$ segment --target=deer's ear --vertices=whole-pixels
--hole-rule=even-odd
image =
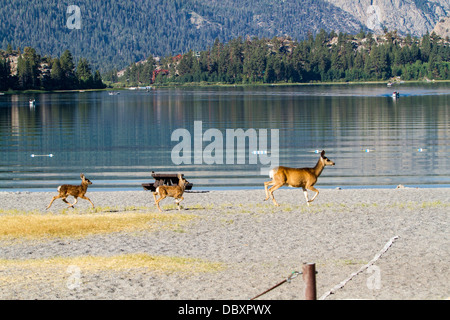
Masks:
[[[322,149],[321,156],[322,157],[324,157],[325,153],[324,149],[323,151]]]
[[[80,178],[84,178],[84,174],[82,172],[80,175]]]

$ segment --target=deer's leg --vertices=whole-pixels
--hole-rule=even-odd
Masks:
[[[180,197],[177,199],[175,199],[175,201],[177,205],[178,210],[182,210],[180,208],[180,204],[179,204],[183,199],[184,201],[184,197],[180,196],[182,197]]]
[[[306,202],[308,206],[310,205],[309,202],[307,190],[306,188],[302,188],[303,190],[304,195],[306,200]]]
[[[58,196],[54,196],[49,204],[46,208],[46,210],[49,209],[54,201],[55,200],[61,197],[61,195],[56,195]]]
[[[276,184],[272,186],[268,191],[270,195],[275,206],[279,206],[279,205],[276,201],[274,197],[273,192],[283,186],[285,184]]]
[[[94,209],[94,205],[91,200],[87,197],[83,195],[83,196],[80,197],[83,199],[88,200],[91,204]]]
[[[159,211],[162,212],[162,211],[159,205],[159,202],[165,198],[165,196],[161,195],[160,194],[160,198],[155,201],[156,203],[156,205]]]
[[[319,193],[319,192],[315,187],[311,186],[308,188],[308,189],[312,191],[316,192],[312,199],[308,201],[308,206],[309,204],[309,202],[315,201],[314,200],[317,196]]]
[[[274,181],[272,180],[270,181],[264,182],[265,191],[266,195],[266,199],[265,197],[264,201],[268,200],[270,196],[268,190],[268,186],[273,185],[274,183]]]
[[[158,204],[158,199],[157,201],[156,195],[159,195],[158,192],[152,192],[154,199],[156,205],[160,212],[162,212]]]
[[[78,197],[74,196],[75,200],[73,204],[70,204],[69,202],[69,207],[72,206],[70,207],[74,208],[74,206],[78,201]],[[66,202],[68,203],[67,200]],[[63,200],[65,200],[64,198]]]
[[[63,195],[65,196],[62,196],[62,201],[64,201],[67,205],[68,203],[69,208],[71,205],[67,200],[67,195]]]

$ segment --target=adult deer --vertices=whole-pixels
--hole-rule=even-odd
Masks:
[[[335,166],[334,162],[325,157],[325,151],[322,151],[319,160],[314,168],[292,168],[280,166],[270,170],[269,175],[272,180],[264,183],[267,201],[271,197],[275,205],[279,206],[274,197],[273,192],[281,187],[285,185],[296,188],[301,187],[303,190],[308,206],[317,196],[319,192],[314,186],[323,170],[325,166]],[[312,199],[308,199],[307,189],[316,192]],[[268,186],[272,186],[269,190]]]
[[[56,190],[60,193],[58,195],[53,197],[46,209],[50,208],[54,200],[61,198],[64,202],[68,204],[68,206],[73,208],[77,202],[79,197],[83,199],[88,200],[91,204],[93,208],[94,206],[91,200],[84,195],[87,191],[88,186],[92,184],[90,180],[85,177],[81,172],[80,177],[82,180],[81,185],[69,185],[67,184],[59,186]],[[75,200],[73,204],[71,204],[65,199],[69,196],[74,196]]]
[[[153,192],[153,196],[155,201],[155,203],[159,211],[162,212],[161,207],[160,209],[159,202],[162,200],[167,197],[171,197],[175,198],[175,202],[177,205],[178,210],[180,210],[180,206],[179,204],[183,199],[184,201],[183,194],[184,192],[186,187],[189,182],[185,179],[183,177],[181,174],[178,174],[178,178],[179,180],[178,185],[171,186],[163,185],[157,187],[155,192]],[[156,198],[156,195],[160,195],[159,199]]]

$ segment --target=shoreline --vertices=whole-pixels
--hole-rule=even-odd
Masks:
[[[401,184],[397,185],[321,185],[315,187],[322,189],[331,190],[335,189],[340,190],[350,190],[385,189],[389,190],[396,189],[433,189],[450,188],[450,184],[410,184],[404,185]],[[227,191],[264,190],[264,186],[236,186],[230,187],[214,186],[212,187],[194,186],[192,190],[185,190],[186,193],[206,192],[215,191]],[[119,188],[97,187],[91,186],[88,191],[91,192],[118,192],[139,191],[143,190],[142,186]],[[56,192],[57,185],[53,188],[0,188],[0,192],[22,193],[23,192]],[[287,187],[282,187],[281,190],[289,189]]]
[[[201,88],[208,87],[253,87],[296,86],[310,86],[333,85],[384,85],[390,81],[388,80],[380,80],[376,81],[368,81],[344,82],[346,81],[338,82],[330,82],[288,83],[253,83],[245,84],[239,83],[235,84],[219,83],[181,83],[159,84],[151,84],[151,86],[156,89],[161,88],[194,87],[193,88],[197,87]],[[115,87],[114,86],[101,89],[81,89],[59,90],[42,90],[38,89],[28,90],[9,90],[0,92],[4,95],[25,94],[57,93],[78,93],[118,90],[128,90],[135,86],[123,87],[125,86]],[[450,80],[434,80],[432,83],[425,80],[408,80],[398,84],[437,84],[450,83]]]
[[[254,190],[213,191],[205,193],[185,193],[181,211],[176,210],[173,199],[166,199],[161,202],[163,213],[157,212],[151,192],[145,191],[86,192],[99,211],[92,211],[88,201],[80,198],[73,211],[58,198],[49,210],[45,209],[55,192],[36,192],[30,193],[0,192],[0,219],[39,217],[45,221],[54,217],[64,221],[73,218],[88,220],[97,217],[114,219],[136,215],[149,217],[153,221],[170,217],[189,218],[187,222],[179,223],[172,229],[163,228],[164,223],[155,229],[140,231],[123,230],[119,232],[87,235],[73,238],[63,236],[32,240],[22,238],[8,239],[0,236],[0,259],[7,262],[0,269],[3,284],[0,288],[0,299],[118,299],[221,300],[250,299],[284,279],[294,270],[299,270],[305,261],[316,263],[317,277],[317,296],[320,297],[367,263],[394,237],[399,237],[375,264],[371,272],[362,272],[326,300],[357,299],[446,299],[450,297],[448,268],[450,264],[450,245],[448,235],[450,196],[447,188],[363,189],[327,189],[319,187],[320,195],[307,207],[301,190],[290,188],[279,189],[274,194],[281,207],[275,207],[271,201],[263,201],[265,197],[264,189]],[[188,274],[175,272],[167,273],[141,268],[119,268],[91,270],[78,262],[84,257],[107,257],[120,262],[126,257],[143,254],[160,257],[177,257],[189,259],[200,259],[203,263],[220,264],[222,268],[214,271]],[[299,277],[290,284],[280,287],[265,295],[262,299],[301,300],[304,289],[304,282]],[[69,286],[72,274],[67,271],[67,264],[52,270],[48,264],[33,266],[36,262],[55,261],[56,257],[80,268],[81,285],[74,289]]]

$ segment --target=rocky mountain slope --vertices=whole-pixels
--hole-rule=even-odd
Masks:
[[[427,32],[431,32],[437,23],[442,19],[450,15],[450,0],[433,0],[429,1],[421,0],[359,0],[355,1],[351,0],[324,0],[342,9],[357,19],[363,24],[375,32],[382,32],[383,28],[390,30],[397,30],[399,34],[404,35],[409,33],[414,36],[421,36]]]
[[[448,17],[443,19],[438,22],[433,30],[434,32],[443,38],[446,39],[447,37],[450,38],[450,17]]]

